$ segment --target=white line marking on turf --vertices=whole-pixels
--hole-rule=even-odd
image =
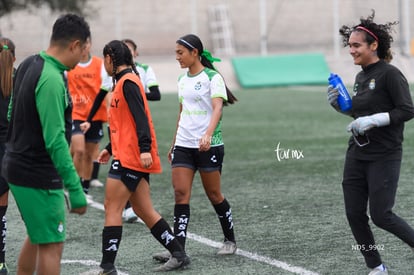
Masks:
[[[258,254],[242,250],[238,248],[236,252],[237,255],[243,256],[249,259],[268,264],[276,267],[296,274],[307,275],[319,275],[318,273],[307,270],[301,267],[294,266],[289,264],[269,257],[258,255]],[[221,247],[222,243],[217,242],[193,233],[187,233],[187,237],[198,242],[205,244],[211,247],[217,248]],[[88,206],[104,211],[104,205],[97,202],[91,201]],[[143,223],[142,219],[138,219],[138,222]],[[81,261],[84,262],[89,262],[87,261]],[[126,274],[124,273],[118,273],[121,274]]]
[[[238,248],[236,252],[237,255],[240,255],[253,260],[271,265],[285,270],[294,273],[304,275],[318,275],[320,274],[301,268],[302,267],[297,267],[281,261],[273,259],[269,257],[258,255],[258,254],[242,250]],[[204,237],[191,233],[187,233],[187,237],[194,240],[212,247],[219,248],[222,246],[222,243],[214,241]]]
[[[82,264],[86,266],[93,266],[99,267],[100,263],[92,260],[61,260],[61,264],[65,264],[78,263]],[[96,273],[100,271],[97,268],[96,270],[92,270],[81,273],[78,275],[93,275],[98,274]],[[129,275],[128,273],[124,273],[118,270],[117,270],[119,275]]]

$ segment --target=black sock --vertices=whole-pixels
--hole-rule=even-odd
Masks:
[[[100,266],[102,268],[105,270],[113,269],[115,260],[120,244],[122,236],[122,226],[105,226],[102,233],[102,258]]]
[[[90,180],[88,180],[82,179],[82,184],[83,190],[85,194],[88,194],[90,185]]]
[[[100,166],[100,163],[96,161],[94,161],[93,164],[93,168],[92,175],[91,179],[98,179],[99,170]]]
[[[175,236],[178,240],[185,251],[185,245],[187,233],[187,229],[189,221],[190,215],[190,208],[188,204],[176,204],[174,210],[174,234]]]
[[[0,206],[0,228],[1,232],[0,245],[0,263],[4,263],[5,261],[5,253],[6,249],[5,245],[6,243],[7,223],[5,214],[6,214],[7,209],[7,205],[5,206]]]
[[[213,206],[218,216],[222,229],[225,239],[225,241],[230,241],[235,242],[234,232],[233,227],[233,220],[230,206],[227,200],[225,198],[224,201],[221,203]]]
[[[185,256],[185,254],[183,248],[177,239],[174,235],[170,227],[166,221],[162,218],[150,229],[153,236],[168,250],[176,257],[179,258]]]

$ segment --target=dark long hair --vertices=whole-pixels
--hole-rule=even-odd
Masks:
[[[193,51],[194,49],[198,49],[198,54],[200,58],[201,64],[206,67],[214,70],[218,72],[213,65],[206,57],[202,55],[204,48],[202,43],[199,37],[193,34],[188,34],[184,36],[179,39],[175,42],[185,47],[190,51]],[[229,89],[225,83],[225,85],[227,95],[227,99],[228,100],[223,103],[225,105],[230,104],[234,104],[237,99],[232,93]]]
[[[103,54],[104,56],[109,55],[113,63],[113,73],[112,71],[113,89],[114,89],[116,82],[115,74],[117,70],[118,67],[122,65],[126,65],[130,67],[135,73],[135,74],[139,75],[135,67],[132,55],[127,45],[123,42],[119,40],[112,40],[112,41],[105,45],[103,49]]]
[[[360,23],[354,26],[350,27],[345,25],[340,28],[339,32],[342,37],[342,41],[345,48],[348,44],[349,38],[352,32],[356,31],[365,33],[365,37],[366,41],[369,45],[377,41],[378,45],[377,52],[378,57],[388,62],[392,61],[391,43],[393,42],[393,38],[390,34],[394,25],[398,24],[398,21],[390,22],[383,24],[378,24],[373,21],[375,16],[375,10],[372,10],[372,14],[366,18],[360,18]]]

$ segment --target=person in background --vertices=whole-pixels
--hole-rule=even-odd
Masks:
[[[157,101],[161,100],[161,95],[156,77],[154,71],[151,66],[139,62],[135,60],[134,62],[140,78],[145,90],[147,100],[153,101]],[[136,43],[131,39],[123,39],[122,41],[127,45],[130,50],[132,54],[134,59],[139,56],[139,52],[138,52]]]
[[[81,17],[74,14],[66,14],[59,17],[54,23],[49,46],[46,51],[42,51],[25,59],[18,67],[16,71],[11,106],[11,112],[6,144],[6,152],[3,158],[2,167],[2,173],[8,183],[26,228],[27,235],[20,252],[17,269],[17,275],[40,274],[56,275],[60,274],[60,267],[66,232],[66,209],[64,188],[68,193],[67,203],[72,213],[82,214],[86,213],[86,199],[69,151],[69,146],[71,131],[71,103],[64,72],[75,67],[85,50],[90,33],[89,24]]]
[[[402,147],[404,123],[414,117],[414,109],[408,83],[404,75],[395,67],[388,63],[392,60],[391,47],[392,37],[390,33],[395,23],[378,24],[374,22],[375,11],[369,17],[360,19],[360,23],[354,26],[343,26],[339,31],[342,37],[344,46],[348,46],[355,65],[360,65],[362,70],[356,75],[353,91],[352,109],[345,113],[355,119],[348,125],[347,130],[351,133],[345,159],[342,184],[347,219],[354,237],[367,265],[371,270],[369,275],[380,275],[389,274],[379,254],[381,245],[375,242],[369,223],[370,219],[377,226],[395,235],[414,250],[414,229],[392,211],[396,196],[402,158]],[[328,99],[331,105],[338,111],[342,113],[338,106],[338,90],[329,85],[328,90]],[[369,211],[370,218],[367,213],[367,206]]]
[[[184,248],[187,235],[187,229],[190,217],[190,201],[193,179],[198,169],[206,195],[214,208],[220,222],[224,238],[223,246],[217,251],[217,255],[225,255],[234,254],[237,249],[233,225],[233,218],[230,204],[221,192],[221,176],[224,153],[224,146],[221,129],[221,125],[224,105],[233,104],[237,100],[227,87],[222,77],[215,69],[211,62],[220,60],[212,57],[210,53],[204,49],[200,38],[193,34],[188,34],[176,40],[176,59],[182,68],[188,68],[187,72],[179,77],[178,84],[179,114],[176,131],[168,156],[172,169],[172,182],[175,196],[174,219],[174,234]],[[168,260],[171,256],[167,251],[152,255],[154,259],[163,262]]]
[[[139,74],[139,76],[144,88],[147,100],[154,101],[158,101],[161,99],[161,95],[156,77],[152,67],[146,64],[140,63],[135,60],[134,63]],[[131,206],[130,202],[127,203],[123,212],[123,217],[124,221],[131,223],[135,222],[138,218]],[[134,59],[139,55],[136,43],[131,39],[123,39],[122,41],[127,45]]]
[[[16,59],[15,56],[15,44],[9,39],[4,37],[0,37],[0,160],[2,159],[5,153],[5,146],[7,134],[8,122],[8,108],[13,87],[14,63]],[[0,233],[1,231],[0,240],[0,274],[8,274],[8,270],[5,259],[6,247],[7,225],[6,213],[8,205],[8,199],[9,187],[6,179],[2,176],[0,176]],[[1,169],[1,161],[0,163],[0,171]]]
[[[71,151],[76,169],[82,181],[82,184],[85,194],[88,194],[89,188],[92,184],[92,174],[95,167],[95,175],[99,166],[95,160],[99,154],[99,143],[104,134],[103,125],[107,120],[107,108],[105,100],[100,104],[95,112],[91,112],[92,107],[95,99],[101,90],[105,90],[105,94],[111,89],[112,81],[105,70],[102,59],[96,56],[92,56],[90,52],[91,46],[91,40],[89,39],[81,60],[74,69],[67,72],[68,85],[73,104],[72,117],[73,121],[71,143]],[[84,132],[80,125],[85,121],[89,121],[91,125],[88,131]],[[92,186],[102,187],[104,185],[95,179]]]
[[[148,104],[142,84],[134,65],[132,56],[125,43],[119,40],[113,40],[103,48],[104,64],[108,73],[113,79],[114,84],[109,111],[110,143],[99,153],[98,162],[107,163],[113,157],[108,174],[105,191],[105,221],[102,236],[102,256],[99,274],[114,275],[118,274],[114,263],[119,249],[122,236],[122,213],[125,203],[129,200],[134,210],[150,230],[152,234],[172,255],[166,263],[156,268],[155,271],[167,271],[186,268],[190,264],[190,260],[184,251],[182,246],[174,236],[168,224],[153,207],[151,198],[149,181],[151,173],[161,173],[162,169],[159,157],[155,132]]]

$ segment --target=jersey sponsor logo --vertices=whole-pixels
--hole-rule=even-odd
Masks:
[[[73,104],[78,105],[82,105],[95,101],[90,96],[86,95],[73,95],[72,94],[71,99],[73,103]],[[77,89],[81,89],[81,87],[77,87]]]
[[[197,92],[198,91],[201,89],[202,85],[200,81],[199,81],[195,84],[194,88]]]
[[[119,168],[120,162],[118,161],[114,161],[111,166],[113,170],[118,170]]]
[[[202,97],[199,95],[198,95],[194,98],[194,102],[201,102],[202,101]]]
[[[374,90],[376,85],[375,83],[375,79],[371,79],[369,84],[369,88],[370,90]]]
[[[210,160],[212,161],[210,162],[217,163],[217,160],[216,155],[213,155]]]
[[[73,78],[78,80],[83,78],[90,79],[95,79],[97,77],[95,73],[83,72],[85,73],[75,73]]]
[[[59,233],[62,233],[64,231],[64,227],[62,222],[60,222],[57,229]]]
[[[134,180],[137,180],[139,178],[137,176],[130,173],[126,173],[126,175],[125,176]]]
[[[112,101],[110,106],[113,108],[118,108],[118,106],[120,99],[114,98]]]
[[[192,115],[207,115],[207,111],[205,110],[182,110],[182,114],[185,115],[191,116]]]
[[[357,95],[358,87],[358,83],[355,83],[353,90],[354,96]]]

